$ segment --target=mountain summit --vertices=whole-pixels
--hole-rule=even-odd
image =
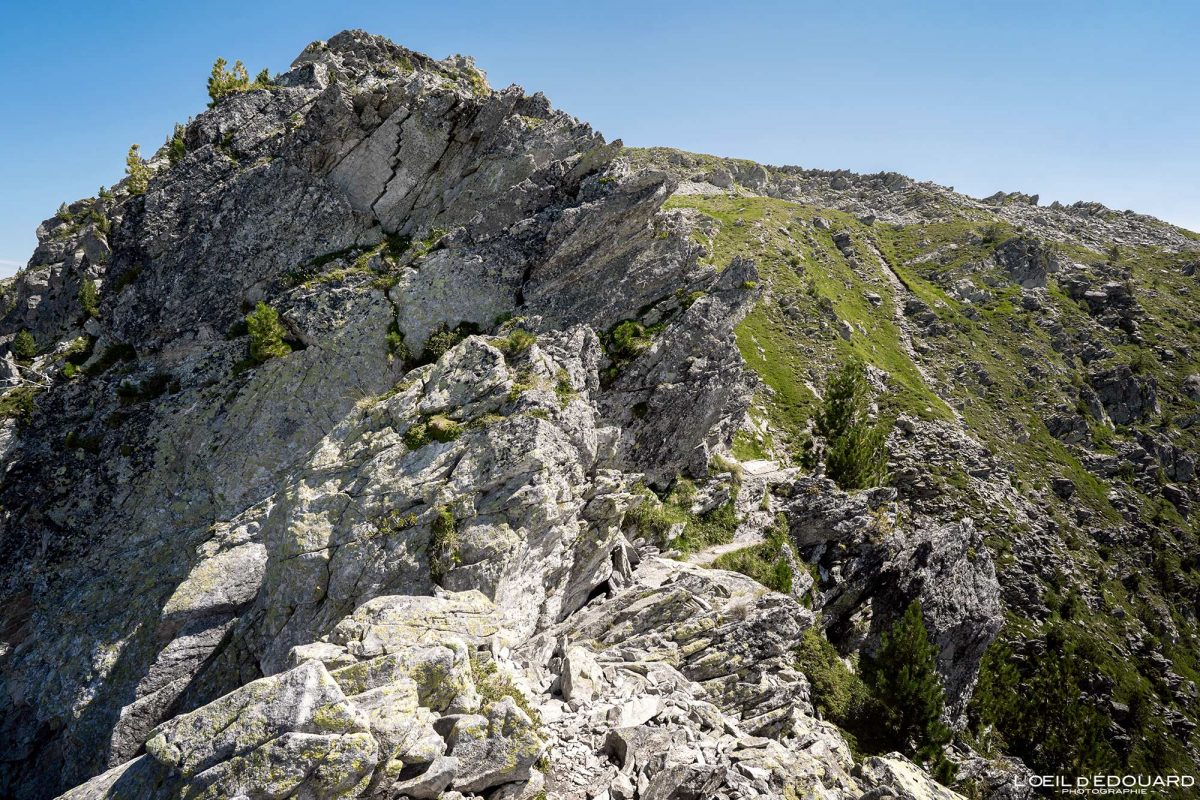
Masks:
[[[611,798],[1026,798],[1040,775],[1195,773],[1200,702],[1200,542],[1194,518],[1200,403],[1200,336],[1194,303],[1200,236],[1147,217],[1088,204],[1042,206],[1019,192],[979,200],[899,175],[816,171],[658,149],[628,149],[516,86],[496,91],[470,58],[433,59],[357,30],[308,45],[285,74],[250,78],[242,64],[214,66],[210,106],[146,159],[131,149],[126,180],[44,221],[29,266],[0,286],[0,414],[0,798]]]

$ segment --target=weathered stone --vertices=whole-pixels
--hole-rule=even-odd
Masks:
[[[603,681],[603,674],[591,653],[582,647],[570,646],[563,657],[562,671],[560,677],[560,689],[564,700],[582,703],[587,703],[595,697],[599,683]]]
[[[528,779],[534,763],[542,753],[544,745],[535,732],[535,726],[526,714],[518,708],[511,698],[504,698],[489,705],[482,715],[464,715],[458,718],[446,738],[449,754],[459,760],[459,767],[453,783],[455,789],[466,792],[477,792],[494,786]]]
[[[865,785],[876,790],[891,790],[893,796],[902,800],[962,800],[963,796],[939,784],[899,753],[892,753],[885,756],[875,756],[865,759],[860,768],[861,777]],[[877,798],[885,795],[875,794]]]

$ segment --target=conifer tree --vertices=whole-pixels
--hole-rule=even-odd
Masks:
[[[126,186],[131,194],[136,195],[143,194],[147,190],[151,171],[140,156],[140,148],[139,144],[133,144],[128,151],[126,161],[126,173],[128,177]]]
[[[184,127],[177,123],[174,127],[172,136],[168,142],[168,155],[171,166],[174,166],[180,162],[186,154],[186,144],[184,138]]]
[[[1011,648],[1004,642],[993,643],[981,664],[979,681],[970,706],[980,734],[989,726],[1002,738],[996,745],[1023,759],[1031,768],[1045,773],[1064,772],[1079,774],[1113,768],[1117,761],[1116,754],[1104,734],[1112,727],[1105,715],[1087,698],[1083,687],[1087,682],[1087,655],[1057,626],[1047,632],[1044,645],[1023,662],[1024,668],[1018,671]]]
[[[35,340],[31,333],[25,329],[21,329],[16,335],[12,343],[11,350],[15,358],[19,360],[32,360],[37,354],[37,345]]]
[[[868,419],[869,393],[865,365],[854,357],[828,379],[821,406],[816,415],[815,423],[816,432],[825,438],[827,443],[825,454],[826,473],[843,489],[859,489],[878,484],[884,478],[886,463],[886,429],[880,424],[872,425]]]
[[[936,647],[930,642],[919,602],[914,601],[895,625],[882,636],[879,649],[872,658],[865,660],[865,678],[872,691],[880,724],[879,732],[887,747],[895,748],[933,762],[941,778],[948,777],[952,771],[943,762],[942,750],[951,738],[951,731],[940,721],[946,698],[936,668]]]
[[[260,301],[253,312],[246,317],[247,327],[250,338],[250,355],[256,361],[261,363],[275,357],[283,356],[291,352],[291,348],[283,341],[286,331],[279,321],[278,312],[267,304]]]
[[[89,278],[85,278],[80,285],[78,295],[79,302],[84,314],[90,317],[95,317],[98,313],[98,291],[95,282]]]
[[[214,105],[223,97],[228,94],[249,89],[250,81],[249,76],[245,66],[240,60],[236,61],[232,70],[227,70],[227,61],[219,56],[214,63],[207,86],[209,95],[211,100],[210,107]]]

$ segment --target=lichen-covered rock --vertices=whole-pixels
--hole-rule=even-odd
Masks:
[[[335,737],[368,732],[368,727],[364,718],[347,700],[336,682],[319,662],[307,662],[294,669],[276,676],[255,681],[196,711],[175,718],[155,729],[146,743],[147,752],[159,762],[175,768],[186,778],[190,778],[236,756],[242,756],[287,733]]]
[[[481,714],[462,715],[456,718],[446,737],[448,754],[459,761],[459,769],[453,781],[454,788],[463,792],[477,792],[499,785],[528,779],[533,765],[543,751],[544,745],[537,734],[535,725],[510,697],[486,705]]]
[[[861,777],[868,790],[862,797],[873,799],[893,796],[899,800],[963,800],[963,796],[935,782],[922,770],[898,753],[892,753],[885,756],[875,756],[865,759],[860,768]]]

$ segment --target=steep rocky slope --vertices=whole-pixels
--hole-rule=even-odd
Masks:
[[[435,60],[357,31],[308,46],[287,73],[219,98],[114,190],[68,205],[43,225],[30,265],[3,288],[5,367],[0,595],[0,797],[189,797],[955,797],[900,753],[869,754],[822,712],[795,649],[811,629],[849,658],[868,657],[912,601],[920,600],[946,697],[961,791],[996,797],[1024,797],[1022,757],[1036,769],[1059,767],[991,702],[1011,689],[1003,663],[1024,665],[1036,686],[1044,652],[1070,649],[1083,696],[1069,698],[1107,726],[1078,764],[1147,772],[1194,769],[1197,663],[1196,424],[1200,385],[1193,292],[1200,240],[1156,220],[1088,205],[1042,208],[1021,194],[976,200],[904,177],[781,169],[666,150],[628,150],[517,87],[494,91],[468,58]],[[848,494],[813,470],[810,421],[827,373],[853,354],[870,364],[880,418],[892,421],[886,485]],[[780,526],[790,592],[708,565],[717,554],[758,546]],[[259,323],[275,310],[285,342],[261,353]]]

